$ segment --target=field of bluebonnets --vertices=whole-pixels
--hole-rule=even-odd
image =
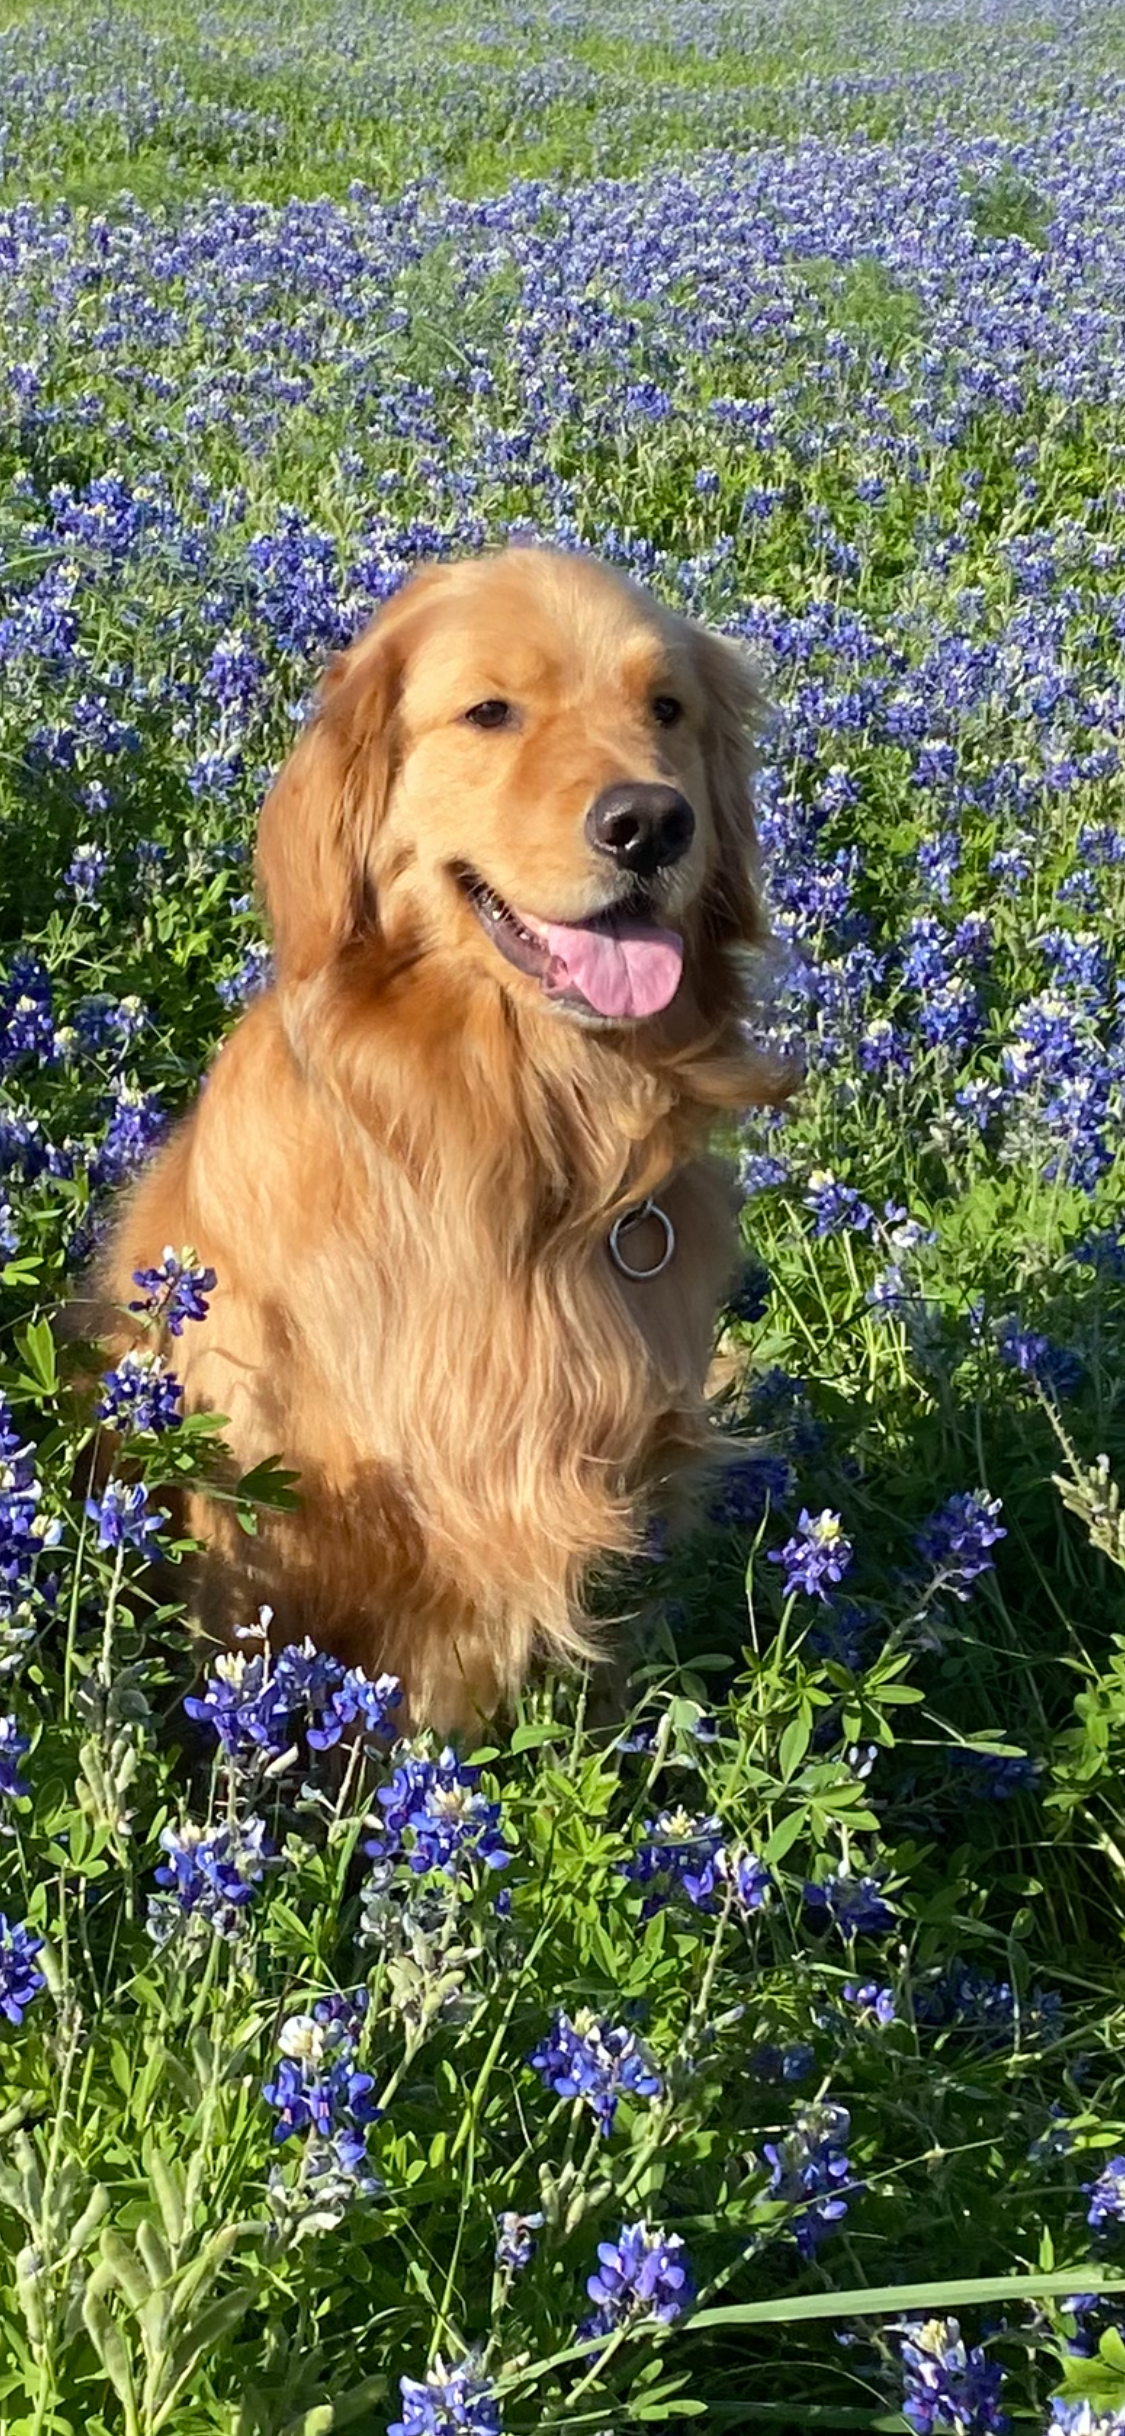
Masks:
[[[470,27],[451,4],[220,0],[203,11],[0,8],[0,12],[0,1656],[0,2421],[8,2436],[320,2436],[349,2427],[411,2436],[667,2425],[1101,2436],[1125,2428],[1125,1960],[1124,1239],[1125,21],[1096,0],[904,4],[499,0]],[[598,1727],[581,1683],[546,1684],[486,1750],[395,1741],[394,1690],[297,1651],[268,1671],[253,1644],[198,1676],[175,1610],[153,1611],[143,1557],[169,1535],[161,1493],[214,1456],[155,1355],[84,1389],[51,1327],[120,1186],[192,1091],[214,1042],[268,970],[247,867],[256,807],[325,659],[416,562],[520,534],[591,546],[759,653],[777,706],[760,799],[783,972],[762,1024],[805,1041],[809,1081],[785,1116],[743,1130],[747,1279],[723,1330],[747,1461],[705,1534],[603,1587],[638,1619],[630,1714]],[[137,1299],[187,1329],[207,1289],[153,1249]]]

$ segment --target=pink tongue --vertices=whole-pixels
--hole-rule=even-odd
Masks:
[[[683,943],[677,934],[642,919],[622,916],[595,926],[546,923],[538,926],[562,972],[552,976],[549,986],[554,993],[573,985],[598,1013],[613,1018],[642,1018],[661,1012],[673,999],[683,972]]]

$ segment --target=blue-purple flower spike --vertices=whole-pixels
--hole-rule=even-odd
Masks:
[[[134,1282],[141,1290],[141,1298],[128,1303],[130,1311],[141,1315],[149,1325],[166,1327],[171,1335],[179,1337],[187,1320],[204,1320],[209,1309],[207,1298],[215,1289],[217,1282],[215,1269],[196,1264],[189,1252],[177,1257],[172,1248],[167,1246],[161,1264],[133,1272]]]

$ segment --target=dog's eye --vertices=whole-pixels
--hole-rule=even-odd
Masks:
[[[654,698],[652,705],[653,716],[661,726],[670,727],[678,723],[683,715],[683,707],[677,698],[665,695],[661,695]]]
[[[482,729],[495,729],[507,725],[511,718],[511,706],[505,700],[489,698],[471,707],[464,715],[466,722]]]

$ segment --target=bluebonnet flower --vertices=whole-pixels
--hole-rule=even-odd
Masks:
[[[813,1213],[815,1235],[819,1238],[846,1231],[863,1232],[874,1224],[874,1212],[854,1188],[840,1181],[828,1170],[817,1170],[810,1173],[804,1205]]]
[[[1011,1984],[978,1965],[957,1959],[951,1962],[930,1985],[915,1989],[914,2009],[917,2020],[935,2028],[959,2030],[971,2034],[988,2047],[999,2047],[1014,2039],[1018,2025],[1023,2045],[1035,2040],[1046,2046],[1061,2036],[1064,2026],[1062,2001],[1057,1991],[1043,1988],[1037,1983],[1020,1999]]]
[[[598,2269],[587,2281],[587,2294],[597,2304],[593,2315],[579,2328],[580,2336],[608,2335],[621,2327],[647,2318],[670,2325],[689,2308],[694,2298],[694,2281],[682,2237],[639,2222],[622,2227],[616,2242],[598,2243]]]
[[[240,1007],[247,1004],[271,983],[273,976],[271,953],[265,941],[253,941],[247,947],[241,963],[231,975],[216,980],[216,993],[226,1007]]]
[[[881,1880],[868,1874],[854,1878],[842,1862],[822,1886],[807,1881],[804,1888],[805,1906],[816,1916],[817,1925],[833,1924],[844,1938],[885,1934],[894,1927],[897,1916],[894,1908],[881,1893]]]
[[[14,1065],[23,1058],[33,1059],[40,1064],[52,1062],[55,1054],[54,1037],[55,1027],[50,979],[44,967],[33,957],[19,954],[13,958],[7,977],[0,986],[0,1069]]]
[[[221,1651],[205,1681],[203,1693],[186,1695],[183,1704],[186,1713],[198,1722],[214,1729],[223,1750],[230,1756],[243,1756],[249,1750],[263,1749],[275,1758],[289,1746],[288,1707],[282,1706],[279,1736],[274,1737],[272,1707],[263,1697],[266,1664],[261,1654],[248,1657],[243,1650]]]
[[[359,2177],[366,2162],[367,2131],[380,2117],[372,2096],[374,2077],[356,2067],[358,2043],[368,2003],[368,1990],[360,1988],[349,1997],[338,1994],[316,2001],[310,2014],[291,2015],[278,2034],[279,2059],[274,2080],[263,2084],[262,2095],[278,2116],[273,2135],[277,2143],[299,2134],[309,2134],[319,2147],[331,2149],[331,2162],[348,2174]]]
[[[315,1723],[308,1727],[308,1742],[313,1749],[327,1749],[338,1743],[346,1728],[358,1725],[364,1735],[384,1735],[393,1732],[393,1713],[402,1704],[402,1687],[398,1677],[385,1673],[371,1680],[361,1668],[347,1668],[342,1671],[342,1680],[331,1691]]]
[[[238,751],[226,752],[212,749],[201,752],[190,765],[186,774],[189,791],[196,800],[206,796],[222,799],[230,794],[243,773],[243,759]]]
[[[400,2388],[403,2417],[388,2426],[387,2436],[503,2436],[500,2406],[490,2381],[478,2373],[475,2361],[465,2361],[453,2369],[447,2369],[438,2356],[423,2382],[401,2377]]]
[[[1081,2186],[1089,2196],[1090,2203],[1087,2212],[1087,2223],[1096,2230],[1102,2231],[1125,2220],[1125,2155],[1111,2157],[1094,2180]]]
[[[873,1981],[863,1983],[845,1982],[842,1991],[844,2000],[855,2007],[862,2020],[869,2020],[881,2027],[886,2027],[896,2019],[895,1997],[892,1988],[882,1987]]]
[[[746,1919],[764,1906],[773,1890],[775,1881],[767,1865],[747,1847],[728,1848],[724,1846],[719,1856],[719,1874],[724,1883],[732,1886],[734,1910]]]
[[[669,1530],[665,1516],[656,1515],[650,1517],[646,1525],[643,1540],[637,1552],[638,1560],[644,1563],[659,1565],[666,1563],[669,1555]]]
[[[912,1323],[915,1331],[929,1318],[929,1306],[919,1282],[910,1276],[905,1264],[923,1247],[932,1245],[936,1239],[933,1231],[908,1217],[905,1209],[887,1201],[878,1232],[894,1257],[866,1291],[865,1300],[871,1307],[889,1312]]]
[[[762,1191],[777,1187],[787,1182],[791,1171],[789,1159],[783,1155],[747,1152],[742,1155],[739,1165],[739,1181],[744,1194],[748,1199]]]
[[[965,2347],[956,2318],[904,2323],[901,2355],[905,2373],[902,2412],[915,2436],[1003,2436],[1010,2423],[999,2402],[1003,2375],[999,2365],[990,2363],[980,2346]]]
[[[123,1182],[148,1155],[167,1126],[167,1114],[155,1092],[146,1093],[122,1084],[115,1092],[105,1133],[88,1165],[91,1181],[98,1189],[107,1189]]]
[[[769,1507],[787,1495],[792,1477],[790,1464],[782,1457],[761,1452],[729,1466],[723,1473],[720,1488],[708,1507],[709,1517],[717,1525],[731,1528],[754,1528],[762,1519]]]
[[[274,1753],[291,1734],[294,1718],[319,1716],[346,1679],[348,1671],[341,1662],[307,1638],[303,1642],[287,1644],[268,1661],[264,1653],[249,1661],[242,1723],[249,1738]],[[214,1673],[222,1690],[230,1689],[238,1679],[229,1659],[226,1668],[218,1661]]]
[[[202,679],[203,688],[223,710],[244,715],[252,708],[266,673],[264,663],[243,631],[238,630],[224,634],[214,648]]]
[[[541,2212],[524,2215],[516,2211],[505,2211],[497,2218],[498,2232],[495,2250],[495,2263],[498,2268],[509,2276],[523,2271],[530,2262],[535,2247],[534,2236],[542,2227],[545,2220]]]
[[[714,1909],[719,1876],[719,1858],[723,1842],[723,1827],[717,1816],[695,1817],[680,1807],[645,1822],[635,1855],[619,1866],[623,1876],[647,1889],[640,1916],[647,1919],[674,1896],[681,1893],[699,1909]]]
[[[114,1369],[103,1375],[101,1398],[96,1408],[97,1417],[120,1431],[143,1431],[159,1434],[178,1424],[182,1417],[183,1388],[173,1372],[167,1369],[164,1357],[151,1350],[126,1352]]]
[[[832,2104],[821,2104],[800,2110],[788,2131],[778,2142],[763,2143],[763,2155],[771,2170],[766,2196],[783,2200],[796,2210],[791,2226],[800,2254],[811,2259],[824,2233],[847,2213],[848,2200],[861,2186],[853,2179],[850,2161],[843,2145],[850,2135],[851,2123],[847,2108]]]
[[[84,1506],[88,1518],[97,1524],[97,1545],[101,1548],[134,1548],[139,1554],[150,1556],[155,1554],[160,1527],[167,1517],[163,1512],[149,1513],[147,1492],[140,1482],[130,1487],[112,1478],[107,1483],[100,1498],[88,1497]]]
[[[967,1746],[954,1746],[949,1753],[949,1761],[961,1780],[961,1790],[971,1798],[1000,1801],[1037,1790],[1042,1774],[1042,1764],[1027,1753],[1013,1754],[990,1753]]]
[[[132,851],[137,868],[138,876],[150,892],[155,892],[168,861],[168,848],[158,840],[141,838],[135,842]]]
[[[996,1518],[1001,1510],[1001,1500],[988,1498],[983,1491],[953,1494],[917,1535],[917,1547],[922,1558],[940,1578],[940,1587],[949,1590],[964,1604],[973,1583],[992,1568],[991,1548],[1007,1534]]]
[[[358,1723],[365,1734],[390,1731],[390,1716],[403,1697],[398,1679],[385,1675],[372,1682],[361,1669],[348,1668],[308,1640],[286,1646],[271,1659],[265,1652],[222,1651],[216,1659],[200,1694],[185,1697],[185,1712],[214,1731],[227,1757],[243,1763],[256,1755],[269,1763],[291,1749],[302,1730],[312,1748],[326,1749],[338,1742],[346,1726]]]
[[[838,1584],[851,1561],[852,1547],[843,1532],[840,1516],[826,1509],[815,1518],[802,1508],[796,1531],[782,1547],[768,1552],[770,1561],[785,1566],[784,1594],[787,1598],[799,1590],[826,1600],[830,1595],[824,1584]]]
[[[1120,1229],[1105,1229],[1090,1235],[1075,1247],[1073,1255],[1075,1261],[1092,1268],[1097,1275],[1120,1281],[1125,1277],[1125,1233]]]
[[[910,1054],[906,1039],[888,1016],[876,1016],[866,1024],[856,1043],[856,1053],[860,1067],[864,1072],[877,1076],[889,1074],[896,1069],[904,1073],[909,1066]]]
[[[748,1325],[755,1325],[764,1315],[768,1304],[772,1282],[770,1271],[764,1262],[755,1256],[745,1263],[740,1279],[729,1295],[726,1306],[729,1316]]]
[[[919,1038],[927,1047],[943,1049],[956,1059],[962,1058],[978,1033],[980,1026],[980,1010],[976,991],[964,976],[957,975],[925,997],[919,1010],[917,1024]]]
[[[42,1512],[42,1486],[36,1475],[31,1447],[21,1443],[5,1400],[0,1395],[0,1624],[10,1619],[32,1589],[40,1552],[57,1544],[62,1528],[60,1519],[48,1519]]]
[[[814,2050],[807,2042],[797,2041],[783,2048],[773,2043],[764,2043],[752,2049],[747,2060],[753,2076],[769,2085],[778,2082],[793,2083],[804,2078],[812,2068],[815,2060]]]
[[[20,1238],[14,1212],[10,1203],[0,1193],[0,1256],[13,1255],[18,1249]]]
[[[628,1754],[644,1753],[651,1754],[655,1748],[659,1729],[656,1723],[640,1720],[636,1725],[616,1738],[612,1746],[614,1750]]]
[[[1080,1359],[1069,1349],[1057,1345],[1045,1335],[1025,1327],[1015,1316],[1007,1316],[997,1326],[997,1344],[1002,1359],[1006,1364],[1034,1382],[1046,1394],[1056,1399],[1072,1393],[1082,1381],[1082,1365]]]
[[[1070,2399],[1058,2394],[1050,2402],[1051,2419],[1045,2436],[1125,2436],[1125,2404],[1107,2406],[1087,2400]]]
[[[551,2031],[527,2060],[547,2085],[563,2098],[581,2098],[595,2117],[604,2137],[612,2131],[620,2096],[647,2098],[659,2096],[663,2088],[662,2078],[634,2033],[623,2027],[609,2028],[586,2008],[572,2020],[562,2011],[557,2014]]]
[[[75,846],[65,877],[65,883],[79,902],[91,902],[95,900],[108,867],[108,857],[105,851],[92,841],[85,841]]]
[[[147,1027],[151,1019],[142,1001],[135,994],[116,1000],[110,994],[102,992],[81,1000],[74,1010],[72,1021],[74,1047],[94,1057],[105,1052],[118,1059]]]
[[[215,1288],[217,1281],[214,1269],[195,1264],[191,1251],[184,1250],[179,1257],[167,1245],[160,1265],[133,1272],[133,1282],[141,1288],[143,1299],[131,1301],[128,1307],[154,1325],[165,1325],[173,1336],[181,1336],[185,1320],[204,1320],[209,1307],[206,1298]]]
[[[268,1762],[282,1757],[302,1730],[313,1748],[328,1748],[339,1740],[345,1727],[358,1721],[366,1733],[388,1731],[390,1714],[402,1699],[398,1678],[383,1676],[372,1682],[361,1669],[351,1669],[308,1640],[285,1646],[272,1658],[265,1652],[224,1651],[216,1658],[201,1693],[185,1697],[185,1712],[215,1732],[227,1756],[242,1762],[257,1754]],[[263,1621],[268,1624],[269,1610],[262,1610]]]
[[[384,1832],[368,1840],[363,1848],[376,1862],[389,1866],[401,1858],[417,1874],[439,1869],[452,1879],[472,1864],[495,1870],[508,1866],[512,1856],[503,1839],[501,1804],[489,1801],[477,1790],[482,1770],[459,1763],[451,1749],[445,1749],[437,1761],[410,1755],[396,1768],[390,1784],[379,1787],[376,1797],[384,1811]]]
[[[227,1940],[239,1934],[243,1914],[263,1878],[266,1860],[273,1856],[263,1820],[252,1816],[236,1826],[225,1822],[209,1829],[188,1820],[178,1829],[165,1826],[158,1841],[167,1858],[154,1872],[157,1885],[169,1891],[149,1898],[147,1930],[155,1943],[163,1946],[184,1918],[199,1918]]]
[[[30,1932],[25,1924],[12,1923],[0,1912],[0,2012],[17,2028],[22,2022],[24,2013],[46,1983],[45,1975],[37,1968],[35,1958],[43,1949],[44,1939]]]
[[[801,1457],[816,1452],[822,1440],[822,1427],[810,1414],[805,1383],[775,1364],[752,1382],[749,1403],[750,1415],[756,1427],[770,1431],[785,1431],[793,1454]]]
[[[0,1798],[19,1798],[28,1795],[29,1788],[19,1775],[17,1762],[30,1748],[30,1739],[23,1734],[14,1718],[0,1716]]]
[[[1028,2144],[1027,2153],[1029,2161],[1046,2163],[1071,2153],[1076,2145],[1074,2132],[1066,2120],[1061,2102],[1056,2101],[1051,2104],[1043,2131]],[[1071,2298],[1065,2305],[1072,2310],[1078,2309],[1086,2297],[1079,2295]],[[1092,2304],[1096,2306],[1096,2296]]]

